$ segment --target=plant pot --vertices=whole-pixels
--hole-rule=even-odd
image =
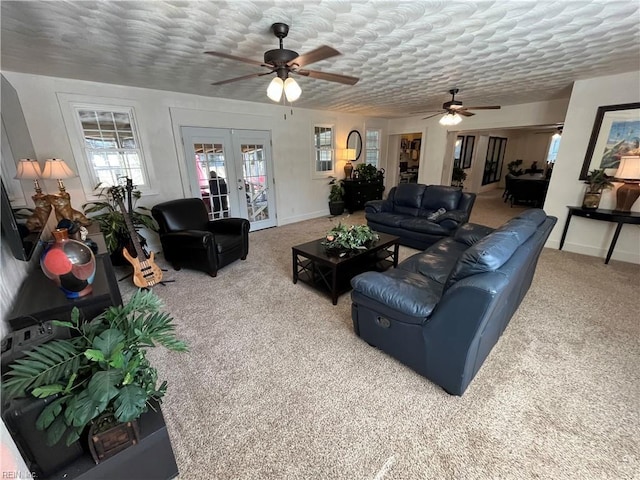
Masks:
[[[109,458],[132,445],[139,443],[139,429],[137,420],[124,423],[120,423],[110,414],[103,415],[93,422],[89,430],[89,437],[88,439],[89,449],[96,464]]]
[[[329,202],[329,210],[331,215],[334,216],[341,215],[344,211],[344,201],[339,201],[341,202]]]
[[[590,193],[586,192],[584,196],[583,203],[583,208],[592,209],[597,209],[599,205],[601,197],[601,193]]]

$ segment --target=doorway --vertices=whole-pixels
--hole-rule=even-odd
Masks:
[[[197,127],[182,127],[181,132],[187,161],[187,169],[191,191],[196,193],[204,201],[211,220],[219,218],[235,217],[246,218],[251,222],[251,231],[276,226],[275,192],[274,188],[270,132],[254,130],[224,129]]]
[[[420,154],[422,134],[420,133],[401,134],[400,141],[400,145],[398,183],[417,183],[420,163]]]

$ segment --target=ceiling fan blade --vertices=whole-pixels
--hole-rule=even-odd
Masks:
[[[264,62],[259,61],[236,56],[224,53],[217,52],[213,51],[207,51],[203,53],[210,55],[222,58],[238,61],[250,64],[255,65],[271,68],[271,66],[264,64]]]
[[[295,64],[299,67],[302,67],[340,54],[340,52],[328,46],[321,46],[313,50],[304,54],[300,55],[287,64],[291,66]]]
[[[468,117],[471,116],[475,115],[475,113],[469,112],[465,110],[467,109],[459,109],[454,112],[457,113],[460,115]]]
[[[440,111],[436,113],[435,113],[423,118],[423,120],[425,119],[429,119],[437,116],[446,113],[446,111]]]
[[[495,106],[481,106],[463,107],[467,110],[479,110],[497,109],[501,109],[501,106],[493,105]]]
[[[359,80],[359,78],[338,74],[329,73],[311,70],[292,70],[291,73],[299,74],[300,75],[318,79],[351,85],[355,85]]]
[[[255,73],[246,75],[239,77],[234,78],[213,83],[210,85],[222,85],[246,79],[251,78],[267,75],[268,75],[273,72],[265,72],[263,73]]]

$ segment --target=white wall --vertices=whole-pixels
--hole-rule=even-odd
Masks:
[[[585,186],[579,177],[592,131],[597,110],[601,106],[640,102],[640,71],[624,74],[577,81],[574,85],[565,121],[561,143],[545,204],[545,210],[551,215],[557,216],[559,220],[548,242],[548,246],[558,247],[567,212],[566,206],[581,206]],[[608,249],[616,224],[573,217],[563,249],[590,255],[604,257]],[[640,230],[637,226],[625,225],[623,227],[612,258],[640,264]],[[615,189],[604,192],[600,207],[612,209],[615,207]],[[632,207],[632,211],[640,211],[640,200]]]
[[[180,126],[199,126],[265,130],[272,131],[274,170],[279,225],[285,224],[328,214],[327,198],[329,190],[327,179],[312,179],[313,143],[313,125],[319,123],[335,124],[337,150],[346,148],[346,138],[349,130],[356,129],[364,136],[364,126],[381,129],[383,140],[387,138],[387,120],[333,112],[294,108],[291,116],[290,107],[246,102],[60,78],[48,77],[12,72],[2,72],[17,91],[32,138],[37,158],[41,160],[52,157],[63,158],[77,171],[77,163],[84,160],[74,157],[62,112],[64,99],[70,95],[88,96],[96,103],[127,101],[134,102],[137,124],[144,143],[148,145],[145,155],[156,178],[155,192],[140,199],[139,205],[150,206],[163,201],[191,195],[184,173],[184,154],[179,136]],[[79,179],[69,179],[64,182],[77,210],[91,192],[85,192]],[[343,179],[344,161],[337,159],[336,176]],[[55,182],[46,181],[44,186],[49,193],[56,190]]]

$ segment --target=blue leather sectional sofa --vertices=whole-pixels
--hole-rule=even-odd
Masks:
[[[352,278],[352,318],[356,334],[370,344],[389,354],[454,395],[462,395],[497,342],[528,290],[543,246],[557,220],[540,209],[530,209],[496,229],[468,223],[461,226],[452,236],[439,241],[423,252],[413,255],[393,269],[382,272],[367,272]]]
[[[370,201],[365,204],[365,215],[369,227],[376,231],[387,233],[400,237],[400,244],[422,250],[443,238],[451,235],[462,224],[468,221],[475,198],[475,194],[462,192],[460,188],[440,185],[408,184],[400,184],[390,190],[387,199]]]

